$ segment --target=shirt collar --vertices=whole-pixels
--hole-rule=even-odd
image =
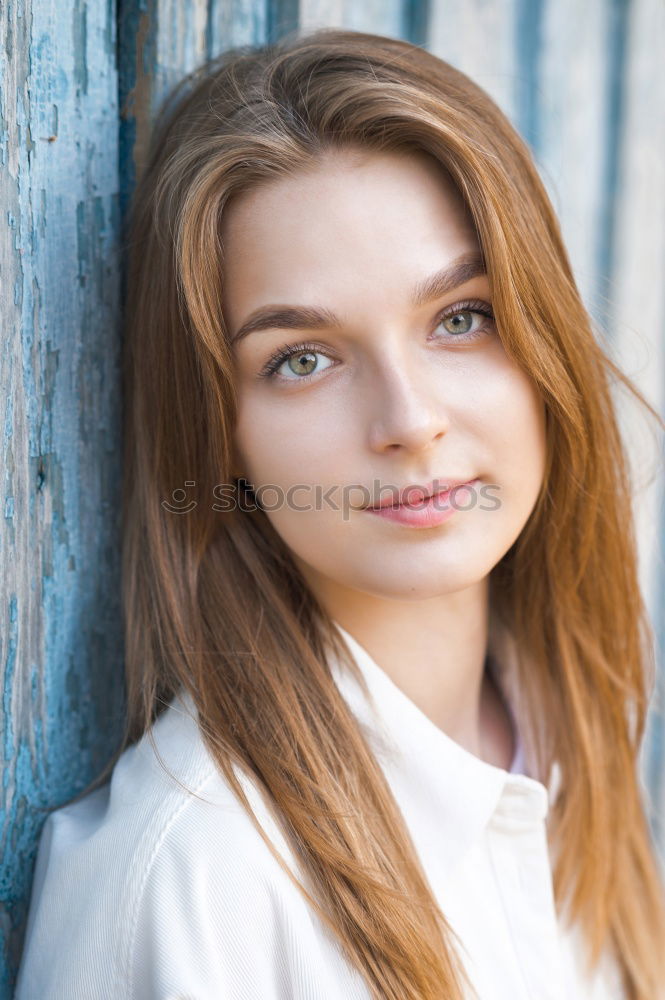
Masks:
[[[463,854],[480,840],[488,824],[495,818],[503,823],[539,822],[546,817],[548,810],[548,791],[540,781],[523,774],[514,774],[486,762],[465,749],[435,725],[393,681],[354,637],[335,621],[335,625],[367,683],[369,700],[356,680],[332,652],[329,660],[333,677],[359,723],[383,769],[394,796],[405,818],[418,853],[445,878]],[[510,667],[495,660],[498,678]]]

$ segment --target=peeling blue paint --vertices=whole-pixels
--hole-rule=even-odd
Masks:
[[[403,5],[402,12],[403,23],[402,30],[402,36],[407,40],[418,46],[426,46],[429,30],[431,0],[402,0]]]
[[[118,77],[120,117],[119,126],[119,142],[120,192],[122,216],[125,216],[130,195],[136,180],[136,170],[134,156],[137,143],[137,120],[139,124],[145,119],[151,101],[153,72],[157,58],[157,20],[155,0],[138,0],[120,3],[118,14]]]
[[[267,7],[268,16],[267,21],[267,41],[272,42],[276,41],[282,36],[295,30],[298,25],[298,0],[268,0]]]
[[[518,12],[515,19],[517,64],[519,72],[517,78],[517,124],[521,134],[529,144],[537,159],[539,152],[539,121],[540,113],[538,69],[542,47],[542,29],[545,0],[518,0]]]
[[[0,315],[4,336],[0,359],[3,399],[3,572],[0,576],[3,673],[2,700],[3,793],[0,832],[0,998],[10,997],[20,954],[38,837],[47,812],[80,790],[98,773],[116,746],[122,725],[122,637],[119,591],[120,410],[118,102],[115,4],[69,0],[56,6],[44,0],[3,8],[0,50],[0,77],[11,55],[15,90],[0,96],[0,217],[7,230]],[[82,222],[76,235],[76,204]]]
[[[13,682],[16,665],[18,602],[16,594],[12,594],[9,601],[8,614],[8,629],[5,639],[7,650],[4,666],[3,689],[3,712],[4,732],[3,749],[5,762],[11,762],[14,750],[14,733],[12,703]],[[9,778],[9,771],[5,770],[3,777],[3,782]]]
[[[74,56],[74,80],[81,89],[83,94],[87,94],[88,88],[87,41],[87,5],[86,0],[75,0],[72,15],[72,48]]]

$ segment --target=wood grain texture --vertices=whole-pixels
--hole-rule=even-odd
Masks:
[[[661,57],[665,38],[665,7],[660,0],[632,0],[626,21],[625,66],[622,76],[622,112],[617,154],[612,250],[609,263],[608,322],[613,356],[661,415],[665,416],[665,119],[665,63]],[[632,460],[635,489],[634,508],[640,557],[642,590],[646,596],[657,639],[658,675],[643,759],[645,783],[649,791],[652,825],[665,870],[665,468],[662,432],[655,436],[653,426],[640,418],[622,395],[619,399],[622,421]]]
[[[611,5],[604,0],[592,0],[582,5],[570,0],[560,0],[555,4],[544,5],[541,25],[541,45],[537,85],[539,106],[535,151],[537,162],[560,220],[570,258],[583,299],[594,315],[602,316],[598,295],[602,277],[598,268],[605,262],[598,242],[604,235],[601,224],[607,191],[605,182],[607,158],[616,154],[609,140],[609,80],[613,69],[611,59],[613,51]]]
[[[344,27],[358,31],[398,36],[403,35],[403,20],[404,14],[402,0],[366,0],[362,3],[358,3],[353,0],[300,0],[300,10],[299,25],[303,31],[329,26]]]
[[[488,92],[512,122],[516,125],[516,109],[519,80],[516,55],[517,39],[517,0],[448,0],[444,3],[434,3],[431,8],[427,49],[468,75]]]
[[[118,612],[119,465],[118,312],[116,233],[118,224],[117,83],[115,68],[115,12],[111,5],[64,1],[57,6],[44,2],[4,5],[0,17],[0,73],[3,83],[0,104],[0,249],[2,345],[0,360],[3,441],[2,460],[3,507],[0,588],[0,636],[3,677],[3,805],[0,828],[0,931],[4,960],[0,991],[7,997],[19,954],[37,837],[47,810],[78,791],[98,770],[116,736],[122,692],[122,657]]]
[[[81,0],[17,0],[0,6],[0,281],[3,517],[0,523],[0,647],[3,675],[3,809],[0,819],[0,1000],[9,999],[22,941],[36,842],[46,812],[79,790],[102,767],[118,736],[124,691],[119,607],[120,393],[119,362],[120,245],[127,201],[142,166],[153,116],[172,85],[207,58],[233,46],[274,40],[289,32],[333,25],[408,38],[463,69],[491,94],[529,143],[558,213],[580,288],[606,346],[659,410],[665,414],[665,165],[665,61],[665,7],[658,0],[444,0]],[[659,698],[665,705],[665,492],[662,457],[643,423],[619,400],[635,466],[637,524],[643,587],[660,641]],[[665,722],[653,710],[644,757],[657,842],[665,849]]]

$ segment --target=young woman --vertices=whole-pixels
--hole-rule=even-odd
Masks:
[[[127,735],[110,780],[49,817],[41,841],[18,998],[174,998],[484,1000],[650,1000],[665,996],[665,920],[662,889],[645,819],[636,766],[653,670],[651,634],[638,588],[628,469],[610,396],[614,382],[642,396],[602,352],[578,294],[556,220],[526,146],[488,96],[465,76],[425,51],[396,39],[329,29],[271,47],[232,51],[188,79],[167,107],[134,201],[126,351],[127,432],[124,560],[128,699]]]

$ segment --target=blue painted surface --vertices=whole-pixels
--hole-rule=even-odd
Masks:
[[[156,33],[155,2],[151,0],[138,0],[134,2],[119,0],[117,33],[118,37],[118,104],[119,108],[118,137],[120,208],[121,218],[125,219],[129,200],[136,178],[134,155],[137,133],[137,118],[146,117],[145,106],[151,71],[156,59]]]
[[[515,22],[517,63],[518,73],[516,91],[517,120],[515,124],[532,149],[537,158],[540,153],[540,146],[538,124],[540,110],[538,69],[542,43],[542,29],[544,0],[519,0]]]
[[[41,0],[4,5],[0,13],[0,162],[0,265],[3,277],[0,310],[3,331],[0,376],[3,389],[2,503],[0,598],[2,667],[3,759],[2,813],[0,817],[0,996],[9,998],[22,943],[37,840],[47,812],[79,791],[99,771],[117,742],[121,719],[123,684],[119,597],[120,430],[117,236],[119,224],[117,142],[116,6],[77,0],[56,5]]]
[[[419,46],[426,47],[427,42],[431,4],[432,0],[403,0],[403,18],[402,37]]]
[[[273,42],[297,29],[299,7],[298,0],[268,0],[267,9],[266,41]]]
[[[119,356],[120,246],[125,209],[144,153],[151,117],[169,85],[204,59],[234,45],[274,40],[294,29],[309,0],[151,0],[62,0],[19,0],[0,10],[0,269],[0,320],[4,332],[0,357],[3,498],[0,543],[0,648],[3,666],[2,709],[3,792],[0,819],[0,1000],[9,1000],[22,942],[37,840],[46,813],[84,787],[106,762],[119,737],[124,695],[119,597],[120,433]],[[608,54],[603,66],[606,119],[602,149],[597,150],[604,201],[593,239],[601,299],[616,263],[617,162],[624,137],[623,79],[627,60],[629,0],[607,0]],[[513,20],[516,123],[538,157],[544,114],[541,69],[546,42],[542,28],[555,0],[469,0]],[[373,26],[362,21],[370,7],[347,4],[344,23],[387,34],[394,30],[418,45],[426,44],[433,9],[444,11],[456,27],[455,52],[479,44],[473,18],[465,18],[458,0],[389,0]],[[652,719],[647,770],[656,803],[662,805],[665,750],[662,720]],[[657,623],[661,665],[665,660],[665,615]],[[203,13],[205,31],[198,37],[192,29],[194,13]],[[665,609],[665,574],[661,573],[658,607]],[[665,676],[661,667],[658,687],[665,703]],[[176,15],[186,9],[184,32],[179,30]],[[665,832],[660,818],[655,829],[662,842]]]
[[[611,279],[616,263],[615,230],[615,215],[618,186],[618,168],[624,109],[624,82],[626,63],[629,0],[607,0],[610,13],[608,40],[608,53],[606,92],[606,139],[603,182],[604,192],[602,213],[596,236],[597,240],[598,278],[595,317],[602,327],[610,332],[608,300],[611,295]]]

